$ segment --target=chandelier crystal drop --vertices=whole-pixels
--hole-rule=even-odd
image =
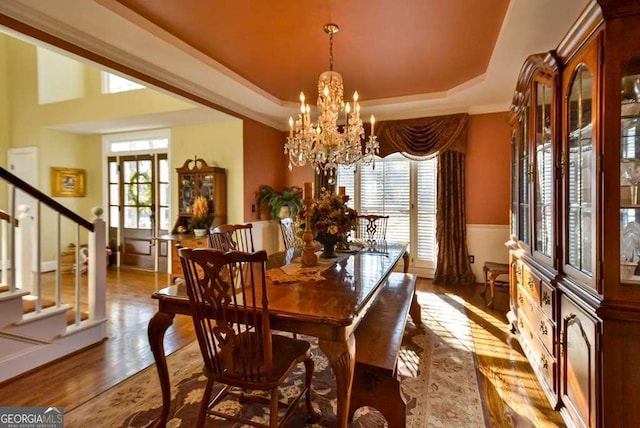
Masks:
[[[300,93],[300,112],[296,120],[289,118],[290,131],[284,149],[285,154],[289,154],[289,170],[296,166],[312,165],[316,172],[333,173],[338,165],[350,166],[357,162],[366,164],[373,162],[379,150],[379,144],[374,133],[375,117],[371,115],[371,132],[363,148],[364,130],[363,123],[360,117],[360,108],[357,90],[353,95],[353,101],[345,103],[343,98],[344,90],[342,76],[333,70],[333,36],[340,29],[334,24],[326,24],[323,29],[330,37],[329,49],[330,69],[320,75],[318,83],[318,97],[317,104],[320,114],[315,125],[310,119],[310,106],[306,104],[304,93]],[[342,114],[342,124],[338,123]]]

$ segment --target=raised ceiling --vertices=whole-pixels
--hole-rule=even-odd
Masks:
[[[303,0],[256,1],[252,0],[207,0],[195,1],[117,0],[134,12],[281,100],[296,101],[301,89],[315,97],[318,75],[329,68],[329,39],[322,29],[325,23],[336,23],[341,29],[334,37],[334,69],[342,74],[347,88],[358,91],[364,101],[446,91],[485,73],[508,6],[508,0],[471,1],[467,0],[415,0],[391,1],[351,0],[347,1]]]
[[[0,5],[0,24],[20,32],[19,22],[170,84],[211,102],[284,130],[288,116],[296,113],[299,90],[304,90],[312,105],[315,101],[317,78],[329,66],[328,37],[322,30],[324,23],[333,22],[341,27],[334,39],[334,69],[343,75],[347,94],[358,89],[364,114],[374,113],[381,119],[407,118],[454,112],[476,113],[507,110],[520,67],[528,55],[554,49],[585,6],[588,0],[339,0],[162,0],[1,0]]]

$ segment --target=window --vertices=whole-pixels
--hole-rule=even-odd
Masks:
[[[436,156],[417,161],[408,159],[398,152],[383,158],[376,158],[375,165],[358,166],[356,169],[339,166],[337,173],[337,186],[344,186],[347,194],[352,196],[348,204],[362,214],[374,214],[390,216],[387,231],[387,239],[409,241],[412,263],[415,267],[434,268],[436,261],[436,239],[435,235],[437,190],[436,182],[437,164]]]
[[[117,228],[120,222],[119,212],[124,209],[123,227],[147,229],[152,227],[150,216],[152,212],[157,215],[156,219],[160,230],[170,230],[169,217],[170,187],[169,182],[170,172],[167,156],[169,144],[170,132],[167,128],[156,130],[107,135],[103,137],[105,152],[109,155],[113,155],[108,158],[108,185],[109,227]]]
[[[136,132],[109,135],[104,138],[107,144],[106,149],[108,153],[114,154],[138,152],[148,153],[153,152],[167,152],[169,145],[170,132],[166,129]]]
[[[114,74],[106,72],[102,72],[103,90],[102,92],[105,94],[109,94],[123,92],[145,88],[145,86],[129,80]]]

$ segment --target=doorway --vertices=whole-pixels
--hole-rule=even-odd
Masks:
[[[10,172],[35,188],[39,188],[38,183],[38,155],[37,147],[24,147],[8,149],[7,154],[7,162]],[[17,189],[15,203],[16,211],[19,206],[24,204],[29,206],[29,215],[35,218],[37,214],[36,206],[36,202],[34,198]],[[11,207],[7,206],[5,211],[9,211]]]
[[[109,185],[109,246],[118,250],[120,265],[155,271],[164,271],[167,267],[167,249],[158,245],[157,237],[168,232],[168,186],[168,162],[166,153],[153,153],[155,154],[119,156],[108,157]]]

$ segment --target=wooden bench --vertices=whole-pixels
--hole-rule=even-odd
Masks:
[[[397,377],[397,360],[409,311],[415,324],[421,324],[419,306],[416,299],[415,290],[417,277],[412,274],[394,272],[390,274],[373,305],[355,330],[356,348],[356,358],[353,383],[349,409],[349,421],[352,421],[355,411],[362,406],[370,406],[381,412],[391,427],[406,427],[406,403],[400,391],[400,383]]]

